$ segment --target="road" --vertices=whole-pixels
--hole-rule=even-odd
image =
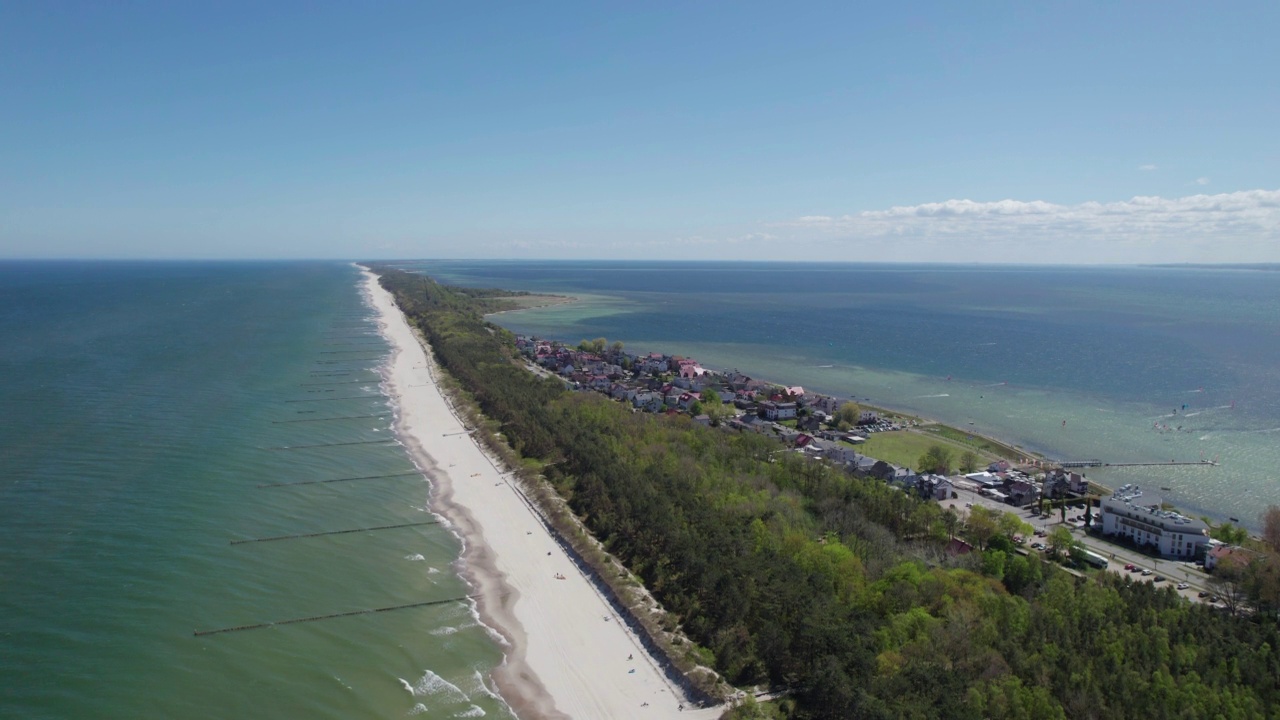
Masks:
[[[1095,535],[1088,534],[1080,522],[1066,522],[1066,526],[1084,547],[1109,559],[1108,571],[1121,575],[1129,575],[1136,581],[1154,582],[1155,575],[1161,575],[1168,579],[1164,584],[1175,585],[1180,582],[1187,582],[1190,587],[1178,593],[1191,601],[1204,602],[1197,596],[1200,591],[1212,591],[1208,581],[1211,576],[1198,565],[1177,560],[1152,558],[1127,547],[1113,544]],[[993,510],[1003,512],[1013,512],[1034,528],[1048,533],[1058,525],[1062,525],[1060,512],[1055,510],[1049,518],[1044,518],[1030,509],[1011,506],[982,496],[975,491],[956,486],[957,499],[941,501],[943,508],[952,507],[963,517],[967,510],[967,505],[981,505]],[[1132,564],[1144,569],[1151,569],[1154,574],[1144,577],[1138,572],[1130,572],[1123,569],[1125,564]],[[1081,514],[1080,509],[1068,509],[1068,517]],[[1028,543],[1036,541],[1033,537]]]

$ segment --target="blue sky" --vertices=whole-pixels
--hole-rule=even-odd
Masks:
[[[378,3],[17,3],[0,3],[0,257],[293,257],[706,258],[1042,262],[1280,262],[1280,3],[946,3],[856,8],[850,3],[512,3],[508,4]]]

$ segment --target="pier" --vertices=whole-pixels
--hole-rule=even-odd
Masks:
[[[1056,464],[1063,468],[1108,467],[1160,467],[1183,466],[1218,466],[1218,462],[1211,460],[1181,461],[1173,461],[1125,462],[1113,463],[1095,459],[1079,461],[1061,461]]]

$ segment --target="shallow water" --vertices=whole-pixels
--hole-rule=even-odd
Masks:
[[[1045,268],[749,263],[671,263],[431,261],[409,266],[451,283],[581,295],[583,303],[498,315],[494,320],[512,330],[570,341],[599,337],[623,341],[629,349],[687,354],[714,369],[736,368],[757,376],[905,410],[998,437],[1056,459],[1100,459],[1110,462],[1219,460],[1220,467],[1096,468],[1087,474],[1107,484],[1139,483],[1189,512],[1237,518],[1256,529],[1259,510],[1280,500],[1274,469],[1280,466],[1280,292],[1280,272],[1165,268]]]
[[[0,644],[0,716],[25,718],[432,717],[510,717],[487,678],[502,653],[466,601],[197,637],[192,632],[461,597],[469,591],[453,570],[460,544],[439,524],[234,545],[235,540],[434,521],[426,509],[429,487],[390,432],[392,406],[378,384],[388,348],[377,334],[354,267],[331,263],[22,263],[0,265],[0,444],[4,454],[0,488]],[[269,487],[263,485],[385,475],[396,477]],[[328,443],[368,443],[286,450],[273,448]]]

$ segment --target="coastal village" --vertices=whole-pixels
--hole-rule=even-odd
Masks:
[[[1187,567],[1202,575],[1223,560],[1248,553],[1241,546],[1210,538],[1210,526],[1204,520],[1183,515],[1137,487],[1127,485],[1114,492],[1089,481],[1084,474],[1031,457],[1009,459],[989,457],[957,474],[926,472],[865,454],[859,448],[875,433],[917,431],[917,419],[858,406],[853,401],[757,379],[735,370],[709,370],[692,358],[660,353],[632,354],[601,339],[573,346],[534,337],[516,336],[516,347],[536,373],[560,379],[571,390],[601,393],[640,412],[687,416],[695,423],[735,432],[754,432],[776,438],[797,454],[837,465],[856,475],[879,479],[900,490],[942,503],[963,514],[956,502],[966,498],[965,511],[980,503],[993,510],[1024,511],[1028,516],[1028,533],[1047,540],[1052,518],[1060,516],[1060,524],[1084,536],[1079,560],[1098,569],[1108,568],[1110,559],[1128,559],[1123,570],[1144,578],[1154,575],[1139,559],[1161,558],[1185,564],[1181,579],[1195,581]],[[1049,551],[1047,544],[1031,537],[1017,537],[1018,544],[1030,544],[1031,550]],[[952,541],[951,552],[964,553],[973,549],[959,538]],[[1198,599],[1216,603],[1217,595],[1202,588]],[[1192,592],[1187,582],[1179,582],[1177,589]],[[1156,574],[1154,583],[1167,578]]]

